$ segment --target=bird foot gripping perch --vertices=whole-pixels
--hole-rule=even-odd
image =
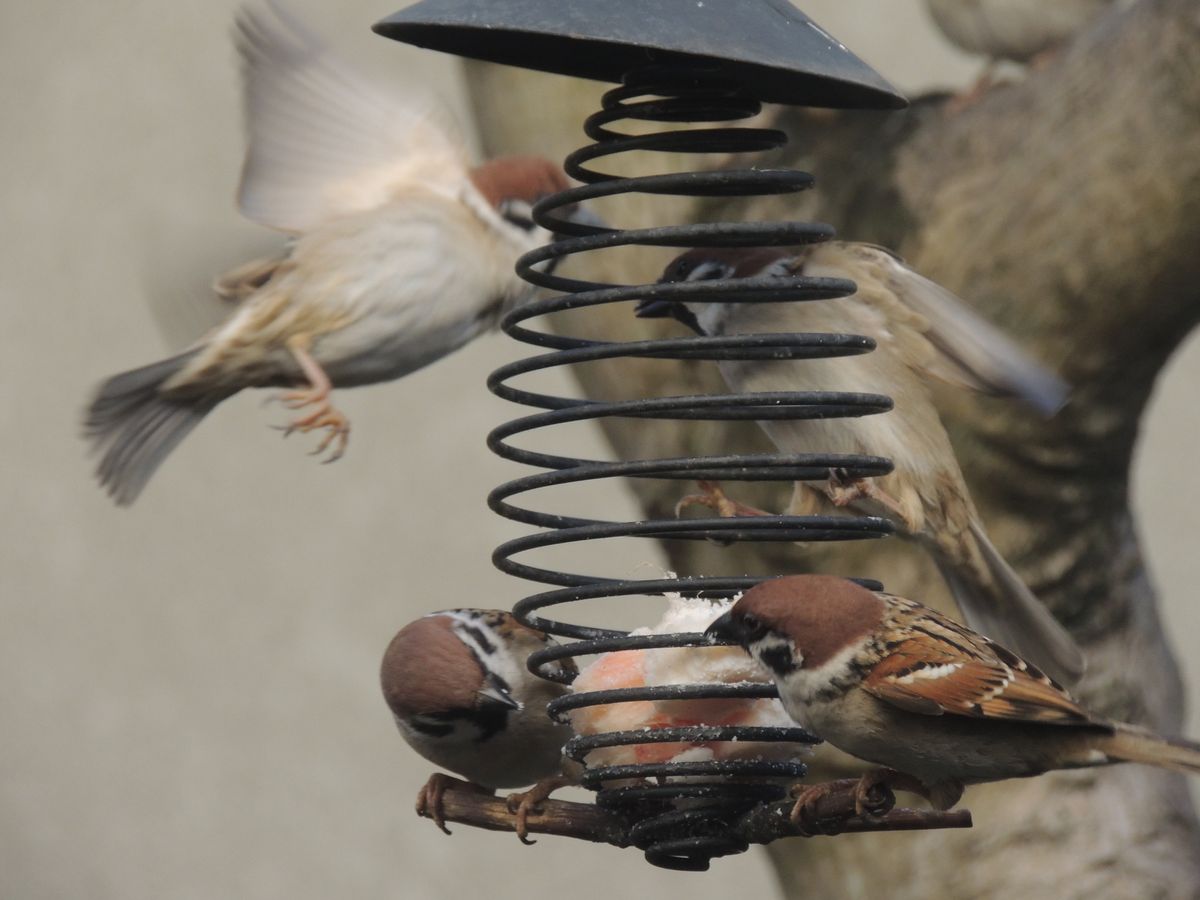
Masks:
[[[446,818],[444,808],[446,791],[451,790],[468,791],[490,797],[494,792],[469,782],[454,778],[439,772],[431,775],[418,793],[415,805],[415,810],[418,816],[431,818],[440,830],[448,835],[452,834],[446,825]]]
[[[806,810],[797,821],[792,818],[796,800],[761,804],[733,819],[729,830],[747,843],[765,844],[782,838],[828,836],[851,833],[970,828],[972,823],[969,810],[920,810],[894,806],[894,798],[886,786],[876,786],[871,792],[869,805],[861,811],[861,778],[805,786]],[[545,799],[529,810],[525,822],[527,833],[566,837],[625,848],[637,845],[634,834],[635,817],[587,803]],[[517,814],[511,810],[509,798],[497,797],[463,781],[445,776],[440,795],[440,828],[448,821],[484,829],[520,833]],[[433,806],[418,807],[418,815],[436,820]]]
[[[553,793],[561,788],[578,784],[578,778],[566,775],[560,775],[542,779],[527,791],[510,793],[505,799],[507,808],[515,817],[515,830],[522,843],[529,844],[536,843],[528,838],[528,818],[530,814],[538,812],[543,804]]]
[[[929,799],[929,792],[917,780],[890,769],[873,769],[856,779],[847,779],[813,785],[802,783],[793,786],[792,792],[795,802],[788,819],[804,833],[829,835],[842,832],[844,823],[855,817],[864,821],[883,822],[895,807],[896,801],[894,789],[901,789]],[[849,800],[853,806],[845,806]]]
[[[432,819],[436,826],[447,835],[452,834],[447,825],[446,798],[447,792],[456,792],[465,795],[474,795],[482,801],[496,800],[495,791],[439,772],[431,775],[418,793],[415,805],[416,814],[420,817]],[[542,780],[526,791],[512,792],[503,798],[504,807],[512,817],[512,828],[521,842],[528,845],[536,842],[528,838],[530,815],[536,817],[542,814],[543,804],[558,789],[575,783],[576,779],[566,776],[556,776]],[[450,821],[462,821],[451,817]]]

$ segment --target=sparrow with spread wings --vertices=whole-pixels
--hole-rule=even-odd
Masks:
[[[569,185],[563,172],[549,160],[532,157],[503,158],[471,167],[463,140],[433,105],[374,84],[338,58],[296,18],[274,3],[261,9],[245,7],[236,18],[235,40],[242,67],[247,150],[237,202],[245,217],[288,234],[291,240],[280,256],[248,262],[216,280],[218,294],[240,302],[227,321],[180,354],[109,378],[98,389],[85,415],[85,433],[100,458],[96,475],[118,504],[130,505],[168,454],[219,403],[247,387],[283,387],[282,402],[299,412],[286,431],[326,431],[316,453],[332,448],[331,460],[343,453],[351,426],[330,400],[331,389],[395,380],[444,356],[495,326],[506,311],[532,297],[532,288],[514,273],[515,259],[551,237],[531,220],[532,203]]]

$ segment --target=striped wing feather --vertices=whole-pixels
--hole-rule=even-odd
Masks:
[[[889,647],[888,655],[875,665],[862,684],[865,690],[887,702],[912,712],[930,715],[952,714],[979,718],[1070,725],[1100,724],[1054,681],[1006,649],[924,608],[919,622],[912,622],[903,641]]]

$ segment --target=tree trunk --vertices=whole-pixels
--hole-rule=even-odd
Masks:
[[[1048,66],[952,115],[941,97],[919,98],[907,112],[866,114],[781,109],[776,120],[794,142],[777,154],[732,163],[790,166],[815,173],[819,188],[800,197],[726,201],[669,201],[634,194],[601,211],[620,228],[717,219],[813,219],[834,224],[842,237],[889,245],[1015,335],[1075,386],[1070,404],[1048,424],[1014,404],[971,397],[938,397],[967,478],[993,540],[1031,587],[1073,631],[1087,651],[1090,671],[1076,691],[1098,713],[1179,733],[1182,689],[1161,628],[1128,502],[1130,466],[1140,417],[1158,372],[1200,312],[1200,6],[1191,0],[1146,0],[1105,16]],[[994,897],[1195,897],[1200,895],[1200,834],[1183,778],[1135,765],[973,787],[964,798],[977,823],[970,831],[850,836],[776,843],[769,850],[788,897]],[[472,63],[467,72],[488,153],[538,152],[560,157],[586,141],[579,127],[605,86]],[[771,543],[720,548],[692,541],[668,546],[672,566],[682,573],[825,571],[879,578],[893,591],[944,606],[946,597],[932,566],[910,545],[891,540],[810,548]],[[628,459],[772,448],[754,425],[614,422],[604,425],[618,456]],[[720,392],[725,388],[712,364],[624,360],[587,366],[577,373],[587,395],[600,398]],[[572,274],[623,284],[654,280],[671,251],[633,249],[572,261]],[[626,304],[613,304],[568,321],[573,333],[617,341],[678,332],[674,323],[637,321]],[[650,515],[668,514],[685,483],[642,481],[633,486]],[[698,157],[658,157],[609,163],[622,173],[694,169]],[[736,485],[738,497],[774,510],[784,507],[790,486]],[[814,765],[820,778],[844,775],[848,759],[828,752]]]

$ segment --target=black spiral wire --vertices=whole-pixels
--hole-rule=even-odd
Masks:
[[[588,118],[583,130],[595,142],[568,156],[564,170],[583,185],[546,198],[534,208],[534,220],[560,238],[520,258],[516,271],[529,282],[558,293],[510,312],[501,325],[512,338],[550,351],[501,367],[489,378],[489,389],[501,397],[542,411],[502,424],[489,435],[489,447],[501,457],[545,470],[501,485],[488,496],[491,509],[508,518],[543,530],[503,543],[492,555],[498,569],[555,588],[520,600],[512,610],[520,622],[573,641],[532,655],[528,664],[537,675],[558,680],[565,677],[542,668],[552,660],[624,650],[704,645],[701,634],[630,636],[626,631],[582,626],[541,616],[540,610],[561,604],[677,592],[685,596],[732,597],[761,580],[750,576],[623,580],[567,573],[516,561],[515,556],[550,546],[621,537],[681,540],[762,541],[840,541],[881,537],[892,530],[882,518],[839,516],[784,516],[614,522],[539,512],[511,504],[513,496],[548,487],[607,478],[749,481],[825,481],[834,468],[855,479],[888,473],[892,466],[886,458],[841,454],[747,454],[605,462],[520,449],[509,442],[514,436],[570,422],[616,418],[671,420],[791,420],[863,416],[889,411],[892,401],[884,395],[837,392],[784,392],[670,397],[606,402],[556,397],[515,388],[508,382],[533,371],[600,360],[643,358],[690,360],[790,360],[847,356],[872,351],[875,343],[865,336],[838,334],[761,334],[612,342],[534,331],[520,324],[533,317],[594,305],[648,299],[737,302],[819,301],[853,293],[851,280],[812,277],[760,278],[657,285],[610,285],[554,275],[547,264],[580,252],[629,245],[651,245],[671,248],[791,246],[830,239],[834,231],[826,225],[802,222],[708,223],[620,231],[575,223],[552,213],[580,202],[632,192],[671,196],[738,197],[796,193],[812,187],[812,176],[795,170],[725,170],[624,178],[589,169],[591,161],[632,150],[683,153],[742,153],[781,148],[788,137],[778,130],[748,127],[702,127],[631,136],[609,129],[619,119],[669,123],[722,123],[757,115],[761,105],[715,70],[668,66],[639,69],[603,97],[602,109]],[[758,803],[784,799],[786,783],[803,777],[807,767],[797,760],[727,759],[586,768],[583,785],[597,791],[596,804],[630,816],[630,839],[656,866],[703,871],[711,858],[744,851],[748,844],[730,830],[733,820]],[[576,736],[564,751],[578,762],[599,748],[668,742],[760,741],[811,744],[818,740],[800,727],[696,726]],[[549,713],[561,721],[570,709],[625,702],[777,696],[770,684],[649,686],[566,695],[550,704]]]

